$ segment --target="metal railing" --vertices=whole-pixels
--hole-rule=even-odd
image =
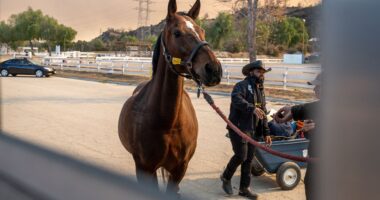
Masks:
[[[282,86],[284,90],[289,87],[298,88],[303,88],[307,89],[312,87],[307,84],[307,82],[313,80],[322,69],[318,66],[302,65],[298,66],[290,65],[284,65],[280,66],[271,66],[272,71],[265,75],[265,81],[266,85],[277,86]],[[228,84],[233,84],[245,78],[241,72],[242,66],[227,65],[223,64],[223,80]]]
[[[121,57],[117,59],[114,57],[98,57],[95,59],[79,59],[45,58],[43,63],[63,70],[71,70],[92,72],[107,73],[112,74],[133,75],[150,76],[152,73],[152,69],[151,58],[143,58]],[[320,71],[320,66],[316,65],[289,65],[276,63],[274,66],[270,66],[273,70],[266,74],[266,85],[275,86],[282,86],[285,90],[289,87],[298,88],[311,88],[311,86],[307,85],[307,82],[313,80]],[[222,82],[228,84],[233,84],[245,78],[241,72],[242,67],[245,63],[234,63],[229,60],[220,59],[223,69],[223,77]]]
[[[245,63],[249,63],[249,58],[218,58],[219,61],[223,63],[239,63],[243,64]],[[279,59],[265,58],[257,58],[260,60],[264,63],[282,63],[283,61],[283,59]]]

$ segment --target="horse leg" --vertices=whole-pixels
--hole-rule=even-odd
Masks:
[[[166,192],[169,193],[173,193],[179,195],[178,193],[179,191],[179,184],[182,180],[186,172],[188,166],[188,162],[181,164],[169,171],[170,173],[169,179]]]
[[[138,183],[144,185],[148,185],[153,188],[159,190],[157,175],[156,171],[154,168],[148,167],[142,165],[138,162],[135,161],[136,171],[136,176]]]

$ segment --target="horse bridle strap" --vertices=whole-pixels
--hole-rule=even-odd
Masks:
[[[198,85],[202,84],[200,82],[195,76],[192,71],[193,69],[192,61],[200,49],[204,46],[209,45],[208,42],[204,41],[199,42],[195,48],[192,51],[189,57],[186,61],[184,61],[180,58],[174,57],[170,55],[166,48],[163,38],[163,34],[161,32],[161,43],[163,47],[163,54],[167,63],[168,63],[169,67],[173,72],[179,76],[181,76],[189,79],[193,79]],[[187,72],[188,73],[181,73],[176,70],[174,66],[175,65],[177,65],[184,66]]]

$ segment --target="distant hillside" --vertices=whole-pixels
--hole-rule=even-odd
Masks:
[[[129,31],[119,30],[113,29],[109,29],[93,40],[100,44],[97,46],[102,46],[109,49],[120,50],[124,49],[126,44],[136,44],[136,43],[145,45],[152,44],[163,29],[165,25],[165,20],[163,20],[155,25],[148,26]],[[319,37],[320,17],[321,8],[320,3],[319,5],[307,7],[289,7],[280,12],[285,12],[286,16],[300,18],[305,20],[309,35],[309,38]],[[241,21],[241,19],[246,17],[246,9],[243,9],[236,12],[234,17],[236,21]],[[206,19],[201,21],[204,24],[212,24],[215,19]],[[285,51],[276,47],[272,47],[278,52]],[[143,34],[145,42],[139,42],[139,40],[142,36]],[[237,42],[233,42],[234,45]],[[229,51],[233,50],[226,50]]]
[[[296,6],[300,6],[304,7],[313,6],[318,4],[322,1],[320,0],[287,0],[286,2],[288,6],[292,7]]]
[[[288,7],[286,11],[286,15],[305,19],[306,21],[306,25],[308,29],[311,36],[312,37],[317,37],[318,33],[317,29],[320,25],[320,19],[319,19],[321,7],[320,5],[315,5],[317,6],[301,7]],[[138,37],[140,36],[139,34],[143,33],[157,36],[162,30],[165,24],[164,20],[159,23],[160,24],[153,25],[146,27],[141,27],[135,30],[133,30],[126,33],[129,35]],[[319,2],[319,0],[311,0],[309,1],[305,1],[308,2]],[[208,20],[212,22],[213,19]]]

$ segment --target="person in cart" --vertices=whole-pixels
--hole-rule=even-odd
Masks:
[[[270,145],[272,141],[269,132],[268,124],[266,116],[267,112],[264,90],[264,74],[269,71],[264,68],[261,61],[255,61],[243,67],[242,72],[246,77],[243,81],[237,83],[234,87],[231,96],[231,100],[229,120],[237,126],[241,130],[251,137],[256,140],[260,140],[264,139],[266,143]],[[233,191],[231,183],[231,179],[239,165],[241,165],[241,175],[239,191],[240,196],[248,197],[250,199],[257,199],[258,195],[250,190],[251,176],[251,164],[254,157],[255,147],[242,138],[232,130],[227,127],[229,132],[229,137],[231,141],[234,154],[230,160],[221,176],[222,184],[222,188],[228,195],[232,195]]]

